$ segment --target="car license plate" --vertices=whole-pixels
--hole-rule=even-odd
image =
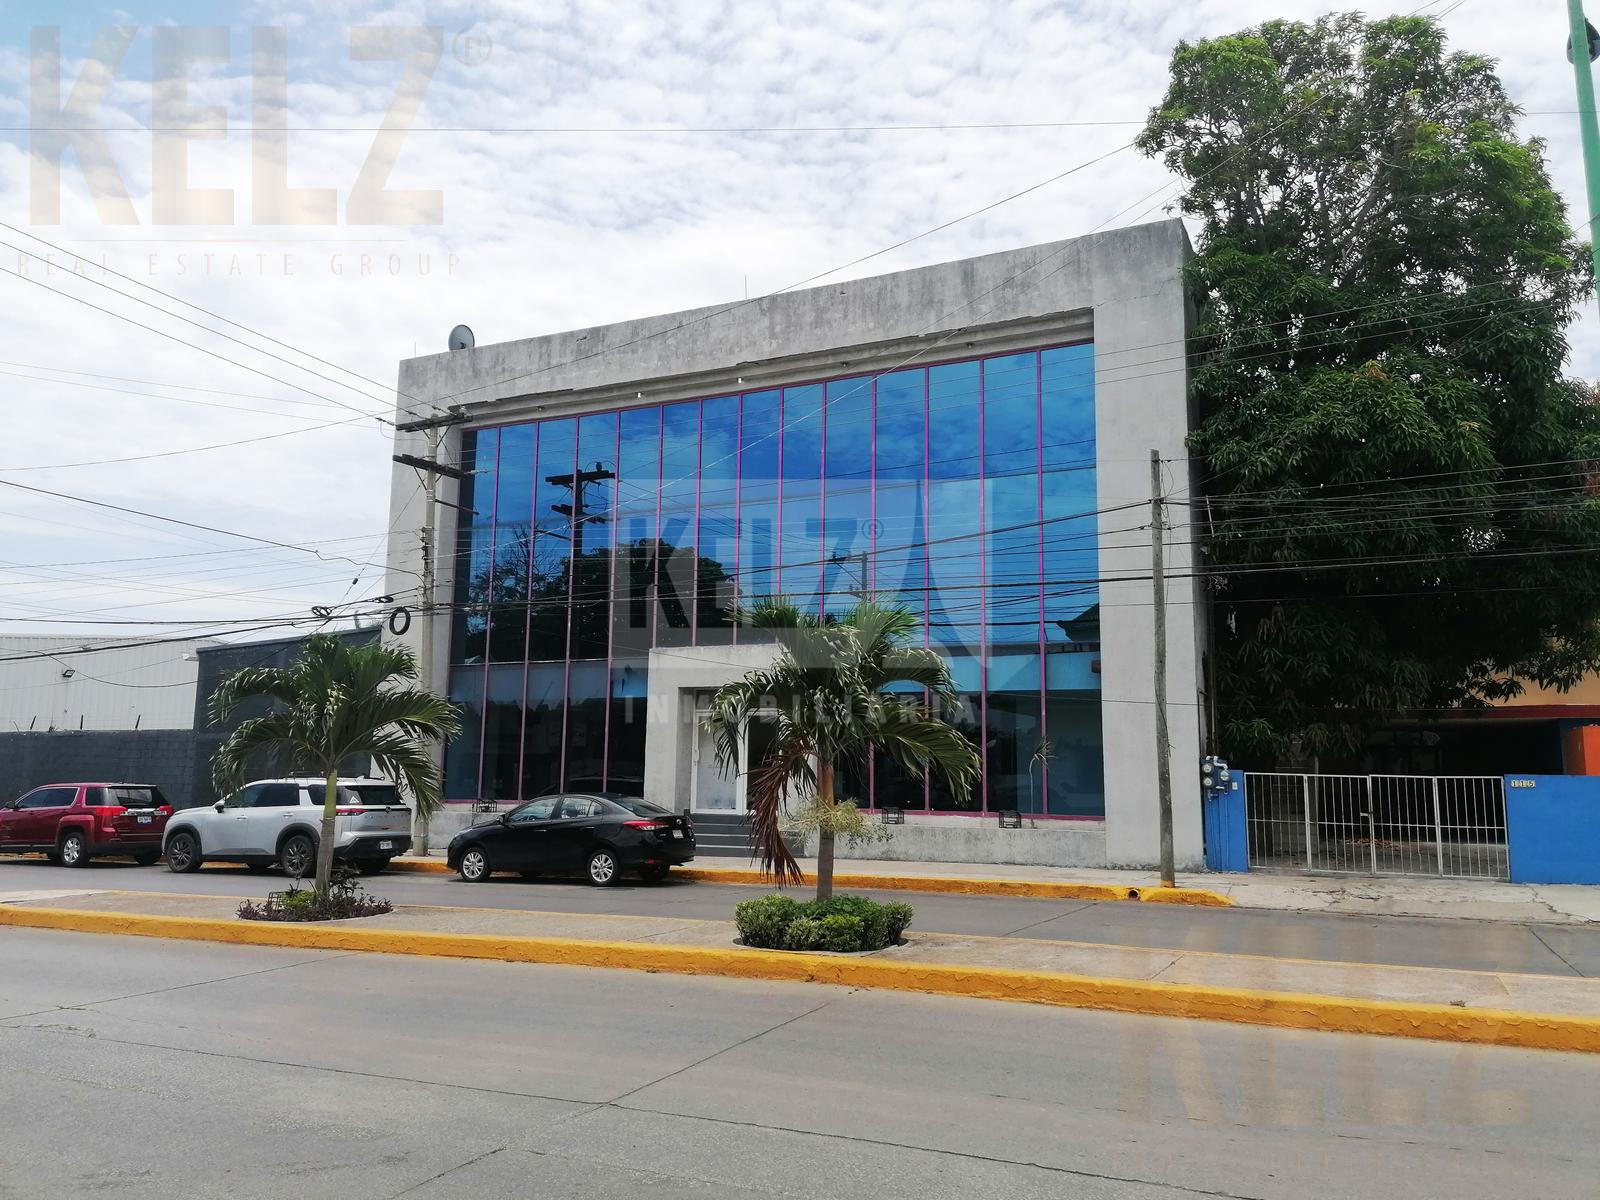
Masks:
[[[390,840],[383,840],[378,843],[378,848],[381,850],[388,850],[393,848],[393,842]]]
[[[684,834],[682,830],[674,829],[672,832],[672,836],[675,838],[683,838]]]
[[[137,824],[146,825],[152,823],[152,817],[148,815],[140,815],[136,817]]]

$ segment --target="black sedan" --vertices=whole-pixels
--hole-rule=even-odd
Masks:
[[[607,792],[561,794],[532,800],[495,819],[463,830],[450,841],[446,862],[467,882],[480,882],[496,871],[521,872],[525,877],[581,870],[591,882],[602,886],[619,882],[624,871],[635,870],[647,881],[664,880],[672,866],[690,862],[696,853],[692,821],[638,798]]]

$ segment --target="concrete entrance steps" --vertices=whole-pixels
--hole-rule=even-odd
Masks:
[[[743,813],[716,813],[704,812],[691,814],[695,829],[697,858],[706,857],[751,859],[753,851],[747,819]],[[799,838],[787,833],[785,839],[796,857],[804,851]]]

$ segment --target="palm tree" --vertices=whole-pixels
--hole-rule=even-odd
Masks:
[[[884,692],[891,684],[909,683],[947,706],[960,703],[947,664],[935,652],[909,644],[919,630],[919,620],[909,609],[864,599],[848,612],[820,617],[780,597],[733,615],[744,626],[772,633],[780,647],[777,660],[770,668],[756,669],[717,691],[706,725],[715,734],[717,762],[726,771],[738,771],[741,736],[752,715],[766,706],[776,710],[774,737],[764,761],[751,765],[748,791],[751,822],[763,869],[780,884],[803,882],[798,865],[782,838],[781,817],[785,797],[792,791],[813,795],[820,815],[816,898],[823,901],[832,895],[835,833],[828,816],[838,801],[834,784],[840,764],[864,762],[874,747],[916,773],[928,768],[943,778],[957,798],[966,797],[979,772],[979,754],[959,731],[936,717],[922,695]]]
[[[247,764],[258,752],[267,751],[292,770],[313,771],[327,779],[316,870],[317,892],[327,892],[331,871],[340,763],[355,755],[369,755],[375,769],[396,782],[414,801],[418,818],[424,822],[440,807],[441,781],[427,743],[451,737],[460,727],[454,706],[442,698],[399,681],[415,680],[418,666],[409,648],[378,643],[355,646],[327,634],[311,636],[298,660],[288,667],[247,667],[233,673],[212,693],[211,708],[214,723],[223,723],[247,698],[264,697],[278,702],[269,713],[243,721],[219,748],[212,768],[217,792],[228,796],[244,783]]]

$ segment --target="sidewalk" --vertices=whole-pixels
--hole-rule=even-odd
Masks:
[[[1581,924],[1600,921],[1600,887],[1577,885],[1527,885],[1478,880],[1260,873],[1238,874],[1183,872],[1177,876],[1178,891],[1193,893],[1193,902],[1273,910],[1397,916],[1442,917],[1497,921]],[[959,891],[971,894],[1028,894],[1019,885],[1048,885],[1040,894],[1065,895],[1064,888],[1104,889],[1096,899],[1121,899],[1134,889],[1142,900],[1182,902],[1183,897],[1160,893],[1156,876],[1148,871],[979,864],[839,859],[835,863],[836,884],[842,888],[916,890],[919,882],[937,879],[943,886],[926,885],[926,890]],[[745,860],[704,857],[678,873],[707,882],[760,883],[752,874],[756,865]],[[423,859],[396,859],[395,866],[404,869],[408,862],[444,870],[442,852]],[[809,880],[814,875],[815,859],[799,860]],[[972,886],[951,886],[950,881],[961,881]]]
[[[1195,1017],[1289,1028],[1397,1035],[1451,1041],[1600,1052],[1600,978],[1335,962],[1085,943],[910,932],[904,945],[865,955],[791,954],[742,948],[729,921],[411,906],[371,919],[311,924],[251,923],[234,918],[237,899],[165,893],[102,891],[44,891],[0,896],[0,925],[265,945],[407,954],[839,984],[1157,1015]]]

